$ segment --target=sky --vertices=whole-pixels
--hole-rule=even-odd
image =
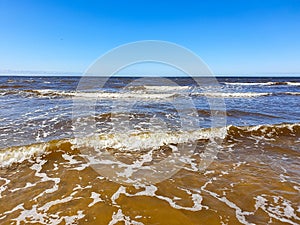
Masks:
[[[112,1],[90,0],[0,0],[0,71],[10,70],[73,72],[83,72],[100,56],[113,48],[131,42],[143,40],[160,40],[172,42],[184,46],[198,55],[212,70],[216,74],[255,74],[300,73],[300,0],[238,0],[158,1],[132,1],[128,0]]]

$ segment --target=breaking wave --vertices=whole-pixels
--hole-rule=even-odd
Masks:
[[[268,96],[272,95],[272,93],[267,93],[243,92],[238,92],[240,93],[234,92],[210,92],[203,92],[199,93],[192,93],[193,96],[204,96],[214,98],[251,98],[255,97]]]
[[[200,96],[214,98],[252,98],[266,96],[289,95],[300,95],[300,92],[266,92],[262,93],[256,92],[211,92],[207,91],[203,92],[173,92],[169,91],[165,92],[143,92],[137,93],[136,91],[116,92],[105,92],[101,91],[87,92],[78,92],[72,91],[52,90],[48,89],[38,90],[6,90],[0,89],[0,95],[4,96],[9,95],[19,95],[24,97],[47,98],[72,98],[95,99],[95,98],[102,99],[159,99],[172,98],[180,96],[186,96],[187,94],[191,96]],[[186,87],[181,87],[185,90]],[[175,88],[180,88],[179,86]]]
[[[281,85],[285,85],[300,86],[300,82],[225,82],[223,83],[227,85],[231,85],[248,86],[268,86]]]
[[[149,149],[158,149],[166,146],[192,142],[202,140],[208,140],[214,137],[218,137],[223,132],[225,128],[205,128],[194,131],[174,132],[145,132],[126,134],[106,134],[96,135],[88,137],[67,139],[58,140],[54,140],[44,143],[36,143],[24,146],[16,146],[7,148],[0,150],[0,167],[8,167],[15,163],[20,163],[31,158],[42,154],[46,154],[57,150],[61,150],[69,152],[75,150],[78,143],[82,146],[90,146],[108,150],[137,152]],[[225,139],[238,139],[258,137],[262,137],[278,139],[288,136],[296,137],[300,136],[300,123],[294,124],[264,125],[239,127],[233,125],[226,127],[227,134]]]

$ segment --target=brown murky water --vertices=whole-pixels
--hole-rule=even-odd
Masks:
[[[300,224],[300,125],[281,125],[269,127],[231,127],[227,129],[228,134],[216,159],[204,172],[200,172],[193,166],[197,161],[200,153],[203,149],[203,140],[198,140],[198,146],[194,154],[192,163],[184,166],[178,173],[158,184],[134,186],[121,185],[110,181],[97,172],[84,160],[80,151],[74,149],[69,141],[63,140],[49,144],[44,154],[32,158],[5,168],[0,169],[0,224],[133,224],[164,224],[168,225],[197,224],[277,224]],[[10,152],[21,150],[16,148]]]

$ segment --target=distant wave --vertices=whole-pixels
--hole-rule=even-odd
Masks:
[[[231,117],[237,117],[239,118],[243,116],[249,117],[253,116],[254,117],[261,117],[274,118],[278,118],[280,117],[268,114],[256,112],[251,112],[239,110],[233,109],[234,110],[218,111],[209,110],[199,109],[198,112],[199,116],[203,116],[220,115],[225,115]]]
[[[289,85],[300,86],[300,82],[285,82]]]
[[[150,86],[144,85],[146,86],[132,86],[127,89],[132,90],[144,90],[157,91],[161,92],[172,91],[178,91],[189,90],[193,88],[192,86]]]
[[[102,99],[155,99],[160,99],[174,97],[177,95],[173,93],[139,93],[139,94],[132,92],[97,92],[80,92],[70,91],[50,90],[44,89],[42,90],[12,90],[0,91],[0,95],[5,96],[3,95],[17,94],[21,95],[25,97],[38,97],[57,98],[61,97],[78,98],[93,99],[97,98]]]
[[[285,85],[300,86],[300,82],[225,82],[223,83],[227,85],[231,85],[248,86],[268,86],[281,85]]]
[[[250,98],[264,96],[268,96],[273,94],[271,93],[266,93],[248,92],[226,92],[228,93],[222,92],[202,92],[200,93],[192,93],[193,96],[204,96],[214,98]]]
[[[24,97],[51,98],[75,98],[96,99],[94,98],[103,99],[163,99],[172,98],[189,95],[192,96],[200,96],[214,98],[252,98],[266,96],[289,95],[300,95],[300,92],[239,92],[212,92],[208,91],[200,92],[181,92],[178,90],[187,90],[192,87],[182,86],[184,87],[156,86],[151,86],[155,92],[141,91],[142,86],[139,86],[139,92],[135,89],[131,90],[127,90],[123,92],[112,92],[96,91],[90,92],[68,91],[48,89],[32,90],[8,89],[0,89],[0,96],[11,95],[20,95]],[[160,91],[160,87],[164,91]]]
[[[19,88],[23,88],[27,86],[19,85],[0,85],[0,89],[9,89],[14,88],[15,89]]]
[[[278,93],[274,93],[274,95],[300,95],[300,92],[280,92]]]

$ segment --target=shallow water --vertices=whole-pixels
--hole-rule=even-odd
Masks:
[[[132,82],[134,78],[113,78],[101,89],[84,92],[75,92],[79,81],[79,77],[1,77],[0,94],[0,165],[0,224],[25,224],[29,223],[48,224],[300,224],[300,127],[299,123],[300,113],[299,102],[300,78],[219,78],[219,87],[206,85],[201,89],[189,78],[171,78],[181,86],[164,85],[155,81],[150,85],[140,84],[124,87]],[[90,153],[96,150],[108,152],[123,163],[129,164],[139,162],[150,166],[166,158],[180,147],[182,143],[192,143],[195,147],[189,158],[184,158],[184,164],[178,172],[158,183],[144,183],[129,185],[116,183],[94,168]],[[226,116],[225,138],[218,144],[220,149],[213,162],[203,171],[198,171],[212,136],[224,128],[211,126],[214,117]],[[97,99],[93,115],[89,110],[83,110],[74,117],[74,101],[85,103]],[[208,103],[207,98],[224,99],[226,108],[212,109]],[[196,116],[200,123],[195,126],[182,127],[182,120],[193,121]],[[192,99],[196,110],[190,111],[190,105],[185,104],[187,99]],[[95,125],[94,129],[88,131],[89,125]],[[185,117],[179,116],[181,112],[186,112]]]

